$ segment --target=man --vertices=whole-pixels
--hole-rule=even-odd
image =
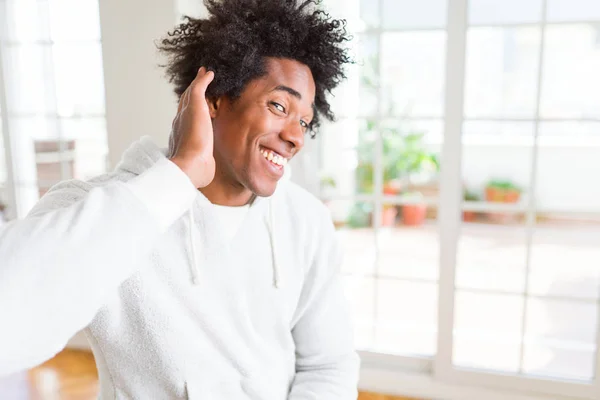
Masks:
[[[302,148],[306,137],[318,125],[319,117],[333,118],[325,95],[343,79],[343,65],[349,61],[342,44],[347,40],[344,24],[313,8],[311,1],[279,0],[205,0],[210,16],[206,19],[188,19],[162,41],[161,50],[170,56],[167,71],[180,99],[167,153],[145,138],[131,146],[114,172],[87,182],[71,181],[59,184],[42,199],[26,219],[7,225],[0,234],[0,375],[37,365],[61,350],[72,335],[84,327],[97,361],[102,399],[323,399],[356,399],[358,360],[352,345],[351,327],[336,272],[338,255],[329,214],[319,201],[284,178],[285,166]]]

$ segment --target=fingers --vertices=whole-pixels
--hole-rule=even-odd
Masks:
[[[205,67],[201,67],[198,71],[197,75],[191,85],[190,85],[193,93],[191,94],[196,98],[200,98],[204,99],[205,97],[206,91],[209,85],[214,79],[214,71],[208,71]]]

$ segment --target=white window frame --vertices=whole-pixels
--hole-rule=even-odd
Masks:
[[[594,381],[589,383],[547,379],[529,376],[504,374],[459,368],[452,364],[456,259],[461,222],[460,213],[462,206],[460,199],[461,177],[461,159],[462,147],[461,136],[464,117],[464,93],[466,46],[466,33],[469,26],[467,18],[468,12],[468,0],[449,0],[448,29],[445,106],[446,115],[445,134],[442,156],[443,163],[440,193],[440,284],[439,288],[438,351],[435,357],[435,376],[442,381],[475,386],[479,385],[525,392],[534,392],[556,396],[575,397],[586,399],[600,399],[600,377],[596,369]],[[547,0],[543,0],[541,22],[534,25],[541,27],[541,39],[538,57],[538,76],[536,98],[536,112],[534,121],[534,135],[532,151],[530,187],[531,194],[527,206],[527,262],[525,272],[527,280],[529,276],[529,255],[535,215],[535,192],[537,173],[537,159],[539,151],[539,137],[540,111],[544,57]],[[600,351],[596,351],[596,365],[600,365]],[[600,329],[598,329],[596,344],[600,344]],[[529,297],[526,291],[522,299],[525,303]],[[527,310],[525,306],[523,318],[526,319]],[[523,344],[521,344],[521,362],[523,355]]]
[[[5,81],[13,71],[6,71],[4,67],[5,55],[3,51],[5,46],[25,46],[30,45],[43,46],[46,51],[44,57],[45,63],[43,67],[45,69],[46,81],[53,95],[47,107],[53,110],[57,110],[57,103],[54,55],[53,57],[54,45],[58,42],[51,39],[50,35],[52,28],[49,15],[44,16],[49,19],[46,22],[48,39],[27,41],[7,41],[0,38],[0,118],[2,125],[2,135],[5,157],[5,164],[7,175],[7,180],[4,187],[8,208],[5,215],[9,220],[24,217],[32,205],[30,201],[23,201],[22,197],[23,191],[31,188],[19,187],[25,184],[29,186],[37,185],[37,187],[50,187],[59,181],[46,181],[36,179],[30,182],[19,182],[15,175],[19,165],[15,157],[16,149],[10,127],[10,119],[14,117],[35,117],[40,116],[55,122],[57,135],[56,137],[59,147],[56,153],[60,166],[60,181],[72,178],[69,164],[72,158],[72,150],[65,148],[64,136],[60,121],[62,119],[106,118],[106,114],[79,114],[66,117],[59,115],[58,111],[22,115],[11,111],[11,100],[7,96]],[[80,42],[93,44],[102,43],[101,39]],[[2,193],[2,182],[0,182],[0,193]]]
[[[589,383],[539,378],[532,376],[462,368],[452,364],[453,343],[455,282],[458,241],[460,236],[463,210],[523,212],[527,215],[528,253],[530,248],[535,215],[535,192],[537,173],[537,158],[540,145],[538,138],[540,121],[600,122],[600,119],[568,118],[540,119],[540,102],[542,83],[547,0],[543,0],[542,21],[535,23],[501,24],[470,24],[468,20],[468,0],[447,0],[445,87],[444,138],[442,142],[438,216],[440,241],[439,256],[438,338],[436,354],[432,357],[409,357],[364,351],[360,352],[363,363],[361,374],[361,388],[426,398],[489,400],[501,399],[526,400],[547,399],[546,395],[552,395],[552,399],[573,398],[600,400],[600,374],[596,371],[594,381]],[[494,27],[512,27],[535,26],[541,28],[541,39],[538,57],[538,77],[536,99],[536,113],[534,119],[506,118],[464,118],[464,109],[467,34],[468,28],[477,26]],[[462,201],[462,175],[461,164],[464,142],[462,135],[464,121],[487,121],[516,122],[523,121],[532,122],[534,127],[533,143],[525,144],[532,149],[530,184],[530,195],[527,204],[494,204]],[[382,204],[405,204],[410,202],[400,196],[383,196],[382,137],[376,135],[374,171],[374,191],[373,195],[334,196],[327,199],[373,202],[374,206],[372,227],[376,236],[380,226]],[[381,35],[385,32],[432,30],[443,30],[444,27],[408,29],[384,29],[381,25],[384,0],[377,0],[379,4],[379,27],[356,33],[377,35],[378,44],[377,67],[381,70]],[[380,84],[376,121],[399,117],[386,115],[382,105],[382,89]],[[416,117],[412,120],[440,120],[438,117]],[[378,279],[382,278],[376,269],[374,275],[376,294]],[[600,351],[596,352],[596,365],[600,365]],[[600,348],[600,328],[596,340]],[[425,199],[425,203],[433,205],[435,201]],[[380,251],[376,245],[376,263]],[[527,276],[529,269],[529,253],[526,268]],[[524,293],[524,303],[530,295]],[[586,23],[584,20],[570,23]]]

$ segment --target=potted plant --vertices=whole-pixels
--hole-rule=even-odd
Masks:
[[[488,182],[485,187],[486,201],[491,202],[514,203],[518,202],[520,198],[521,193],[521,189],[515,184],[509,180],[501,180],[493,179]]]
[[[426,175],[435,175],[439,170],[439,162],[436,155],[429,150],[424,142],[424,132],[403,129],[398,126],[394,127],[378,126],[375,119],[368,119],[359,137],[358,152],[358,165],[356,169],[356,180],[358,190],[362,193],[373,193],[374,161],[373,138],[381,134],[382,146],[383,192],[384,196],[396,196],[400,195],[415,199],[415,203],[400,206],[389,204],[384,205],[382,211],[382,226],[395,225],[397,214],[401,214],[405,224],[418,225],[423,223],[426,213],[426,207],[423,203],[423,194],[411,189],[412,179]],[[376,92],[379,86],[379,78],[376,58],[372,57],[366,59],[366,63],[361,80],[363,88]],[[392,102],[387,112],[390,116],[397,113],[396,107]]]
[[[349,215],[346,223],[349,227],[354,228],[362,228],[371,226],[372,210],[373,212],[371,203],[357,202],[352,208]]]
[[[463,200],[466,201],[473,202],[480,201],[480,197],[474,192],[467,189],[465,189],[464,192],[463,196]],[[474,222],[477,218],[477,213],[473,211],[463,211],[463,221],[468,222]]]
[[[419,226],[423,224],[425,220],[426,216],[427,208],[423,201],[423,195],[419,192],[413,192],[411,193],[405,193],[405,198],[411,201],[411,203],[402,205],[401,209],[402,211],[402,221],[404,225],[411,226]]]
[[[485,187],[486,201],[490,202],[509,203],[516,203],[520,201],[522,189],[510,180],[503,180],[493,179],[488,182]],[[515,215],[513,213],[491,212],[487,214],[487,218],[490,222],[505,224],[510,222],[515,219]]]
[[[405,133],[397,128],[386,128],[382,133],[383,155],[382,163],[383,169],[383,194],[392,196],[401,195],[416,199],[419,203],[413,204],[407,204],[400,207],[393,205],[384,205],[382,212],[382,226],[394,225],[398,214],[407,215],[411,225],[421,225],[425,219],[423,211],[427,207],[422,203],[423,195],[410,188],[414,178],[422,174],[435,175],[439,170],[439,162],[436,155],[428,150],[423,139],[425,135],[421,132],[413,132]],[[372,143],[360,142],[358,148],[358,158],[359,162],[356,171],[356,178],[358,190],[363,193],[373,193],[374,161]],[[376,123],[370,120],[366,123],[366,130],[362,132],[361,137],[366,137],[375,131]],[[414,219],[413,217],[422,216],[421,218]]]

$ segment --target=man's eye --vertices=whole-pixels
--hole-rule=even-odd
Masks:
[[[280,104],[275,102],[271,102],[272,105],[279,111],[285,113],[285,108]]]
[[[308,125],[304,120],[300,120],[300,123],[302,127],[306,129],[307,127],[308,129]]]

